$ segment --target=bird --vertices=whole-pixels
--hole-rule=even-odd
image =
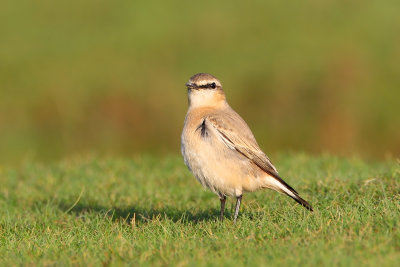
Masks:
[[[277,170],[268,157],[260,148],[251,130],[242,117],[229,106],[221,83],[216,77],[207,73],[199,73],[192,76],[186,84],[188,95],[188,109],[185,119],[181,139],[181,151],[185,164],[193,175],[204,187],[209,189],[220,198],[220,220],[223,221],[224,217],[225,204],[227,197],[236,197],[236,203],[233,223],[236,223],[242,199],[243,193],[251,192],[262,189],[270,189],[289,196],[308,210],[313,211],[312,207],[307,201],[300,197],[299,193],[284,181],[279,175]]]

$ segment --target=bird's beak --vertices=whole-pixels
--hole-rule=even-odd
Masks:
[[[186,83],[186,87],[189,89],[193,89],[197,87],[196,86],[194,83],[187,82],[189,83]]]

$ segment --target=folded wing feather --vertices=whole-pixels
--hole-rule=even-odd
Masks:
[[[238,115],[234,117],[226,117],[222,118],[222,116],[214,113],[213,115],[206,117],[212,127],[214,127],[220,137],[227,147],[234,150],[243,155],[264,171],[277,180],[294,193],[299,194],[290,186],[279,176],[277,171],[269,159],[259,147],[247,124]]]

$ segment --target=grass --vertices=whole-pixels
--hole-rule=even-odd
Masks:
[[[115,265],[187,266],[204,265],[226,266],[275,265],[287,266],[294,265],[395,266],[400,260],[400,168],[398,160],[388,160],[384,162],[365,162],[357,158],[340,158],[326,155],[313,157],[302,154],[282,154],[274,158],[282,176],[313,205],[315,212],[310,213],[287,197],[271,191],[263,191],[244,195],[243,202],[237,225],[232,225],[233,199],[228,199],[226,219],[222,224],[218,219],[219,200],[212,193],[203,190],[187,170],[179,156],[160,158],[149,156],[139,156],[132,159],[116,158],[76,157],[49,164],[43,164],[27,161],[16,167],[0,166],[0,266],[30,265]]]

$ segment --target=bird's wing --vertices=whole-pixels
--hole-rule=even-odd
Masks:
[[[259,147],[251,131],[243,119],[234,111],[231,109],[224,113],[216,113],[208,115],[205,119],[207,120],[207,124],[212,126],[216,130],[217,134],[228,148],[236,151],[244,156],[276,180],[281,186],[282,192],[293,198],[296,201],[311,211],[313,210],[310,204],[299,196],[298,192],[289,185],[279,176],[277,171],[269,159]]]
[[[227,147],[238,152],[246,157],[260,168],[274,177],[279,177],[276,169],[266,155],[259,147],[250,129],[241,117],[235,112],[232,109],[231,112],[220,114],[219,113],[210,115],[206,118],[212,127],[214,127],[219,136]]]

